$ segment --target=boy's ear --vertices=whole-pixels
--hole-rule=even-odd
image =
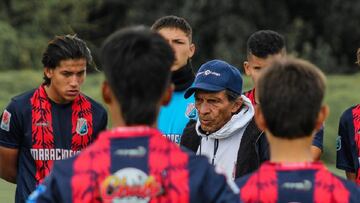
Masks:
[[[193,42],[192,44],[191,42],[190,46],[189,50],[190,48],[189,58],[192,58],[195,52],[196,48],[195,44]]]
[[[174,89],[175,89],[175,87],[173,83],[171,83],[166,89],[161,99],[161,105],[164,106],[168,105],[170,103]]]
[[[251,73],[250,72],[249,62],[248,61],[244,61],[243,63],[243,67],[246,75],[249,76],[250,76]]]
[[[108,104],[112,103],[112,92],[110,87],[107,81],[104,81],[102,84],[102,97],[105,103]]]
[[[330,112],[329,106],[327,105],[322,105],[320,110],[318,114],[318,116],[316,121],[315,130],[317,131],[322,127]]]
[[[266,121],[259,105],[256,105],[255,108],[255,121],[257,125],[257,126],[261,131],[265,131],[267,128],[267,126]]]
[[[53,74],[53,69],[46,67],[44,69],[44,74],[47,78],[51,78]]]

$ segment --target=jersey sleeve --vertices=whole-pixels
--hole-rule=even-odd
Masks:
[[[21,123],[21,116],[17,109],[21,109],[16,107],[16,101],[12,100],[9,105],[5,108],[1,115],[0,134],[0,146],[11,148],[17,148],[19,145],[21,141],[23,133],[22,134],[23,131]]]
[[[322,125],[322,126],[319,130],[315,135],[313,140],[312,145],[317,147],[323,151],[323,141],[324,129],[324,125]]]
[[[106,130],[108,121],[108,116],[106,111],[104,110],[103,110],[101,118],[101,124],[99,130],[100,128],[100,132]]]
[[[348,110],[344,112],[340,119],[338,132],[336,151],[337,149],[336,166],[339,170],[340,169],[344,170],[348,172],[355,172],[355,165],[353,155],[353,150],[351,146],[351,140],[349,139],[352,139],[354,134],[353,132],[353,128],[352,119],[351,109],[348,109]]]
[[[93,113],[98,115],[93,115],[96,120],[94,120],[94,130],[95,128],[94,135],[93,133],[95,139],[97,138],[100,133],[101,132],[105,130],[106,130],[108,121],[108,117],[107,113],[105,109],[101,107],[98,107],[98,110]]]
[[[60,197],[57,181],[56,177],[53,172],[48,176],[47,176],[41,184],[37,186],[37,188],[32,192],[28,198],[27,203],[58,203],[63,202]]]

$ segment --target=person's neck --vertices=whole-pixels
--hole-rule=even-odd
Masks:
[[[292,140],[275,137],[272,135],[267,136],[270,146],[270,160],[271,162],[280,163],[303,162],[312,162],[313,160],[312,156],[311,151],[312,136],[302,137],[304,138],[292,139]]]
[[[56,96],[56,93],[55,93],[53,88],[51,87],[51,83],[50,85],[45,85],[44,87],[47,97],[53,102],[57,104],[63,105],[64,104],[68,104],[72,102],[72,101],[65,100],[61,100],[60,98]]]
[[[116,103],[111,103],[113,104],[108,104],[109,106],[109,111],[111,119],[112,126],[113,128],[120,127],[130,127],[125,121],[123,117],[123,114],[121,110],[119,105]],[[157,119],[155,119],[154,123],[149,125],[150,124],[136,124],[130,126],[148,126],[153,128],[157,128]]]
[[[175,91],[181,91],[185,90],[191,86],[194,80],[194,74],[191,66],[191,62],[189,61],[186,65],[175,71],[172,71],[171,81],[174,83],[175,87]]]

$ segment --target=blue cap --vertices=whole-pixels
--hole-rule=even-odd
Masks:
[[[184,97],[187,98],[191,96],[197,89],[202,90],[214,92],[218,92],[227,89],[232,91],[241,95],[243,82],[241,74],[239,70],[235,67],[222,60],[211,60],[202,65],[198,71],[194,82],[191,87],[186,90]]]

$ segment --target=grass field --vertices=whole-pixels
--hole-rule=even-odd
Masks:
[[[342,171],[335,169],[336,147],[335,139],[336,139],[339,118],[342,112],[347,108],[357,103],[360,103],[360,93],[357,92],[360,90],[360,74],[353,75],[334,75],[328,76],[328,86],[325,101],[330,107],[330,115],[325,124],[324,147],[324,152],[322,159],[332,171],[339,175],[343,175]],[[0,111],[2,111],[10,100],[10,98],[22,92],[39,85],[42,80],[42,72],[26,71],[16,72],[12,71],[10,72],[0,72],[0,86],[1,90],[0,99]],[[94,74],[92,75],[88,75],[86,82],[84,85],[83,90],[86,94],[101,102],[102,102],[100,95],[100,86],[102,79],[102,75],[98,74]],[[3,203],[14,202],[14,197],[15,185],[7,183],[0,179],[0,202]],[[250,87],[250,83],[248,78],[245,78],[244,90],[251,88]]]

